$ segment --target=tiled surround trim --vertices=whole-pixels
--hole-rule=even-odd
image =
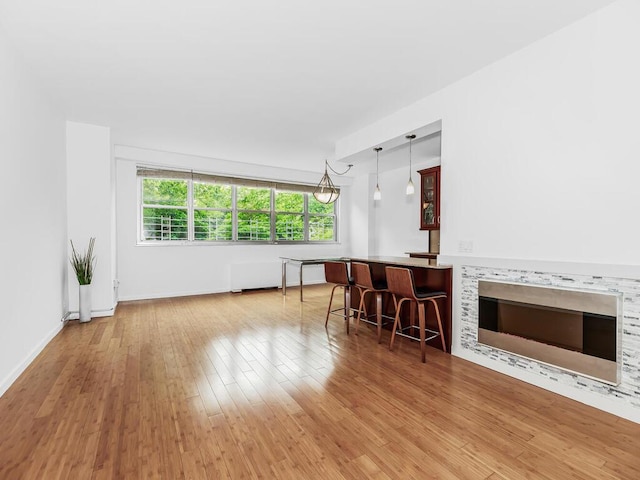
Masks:
[[[574,388],[597,393],[606,397],[614,397],[640,409],[640,280],[595,276],[567,274],[558,274],[512,269],[505,269],[471,266],[461,266],[461,347],[495,361],[501,362]],[[484,280],[531,284],[555,287],[607,292],[619,292],[623,294],[622,344],[622,361],[621,384],[614,386],[570,372],[483,345],[477,343],[478,315],[478,280]]]

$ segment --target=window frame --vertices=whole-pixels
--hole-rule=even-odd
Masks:
[[[137,176],[137,225],[136,244],[141,246],[216,245],[277,245],[312,244],[323,245],[340,243],[339,234],[339,199],[333,203],[333,214],[309,213],[309,200],[315,186],[301,184],[283,183],[245,178],[236,178],[211,175],[210,183],[218,183],[231,185],[231,197],[232,233],[231,240],[196,240],[195,235],[195,211],[199,210],[229,212],[229,209],[223,209],[200,207],[195,208],[194,189],[194,182],[207,182],[208,175],[199,173],[197,179],[192,172],[177,171],[165,169],[159,170],[153,175],[146,175],[140,171],[148,171],[148,167],[138,167]],[[179,178],[184,179],[187,183],[187,204],[186,208],[188,223],[188,234],[187,239],[174,240],[157,240],[144,238],[144,208],[159,208],[150,204],[144,204],[143,191],[144,178],[153,178],[170,181]],[[238,213],[261,213],[269,215],[270,223],[270,240],[238,240]],[[239,209],[237,203],[237,190],[242,186],[270,189],[270,210],[251,210]],[[276,239],[276,220],[278,214],[303,215],[303,240],[296,240]],[[275,211],[277,191],[292,193],[303,193],[304,213]],[[309,221],[310,217],[326,217],[333,218],[333,238],[329,240],[310,240]]]
[[[308,219],[308,197],[309,193],[306,194],[302,192],[292,192],[285,189],[278,190],[274,189],[272,192],[272,204],[273,208],[272,217],[272,239],[276,242],[283,242],[288,244],[299,243],[331,243],[329,242],[309,242]],[[302,216],[303,224],[303,240],[285,240],[287,239],[279,240],[277,237],[277,233],[276,228],[278,215],[295,215]],[[293,212],[276,210],[276,197],[278,192],[287,193],[302,193],[303,197],[303,212]],[[334,243],[336,240],[336,233],[334,230]],[[334,208],[334,216],[335,214],[335,206]]]
[[[231,192],[231,204],[229,208],[207,207],[196,207],[195,202],[195,183],[199,183],[217,185],[213,182],[207,182],[201,179],[199,180],[193,180],[189,183],[191,187],[192,193],[190,197],[192,207],[191,211],[192,215],[192,220],[191,225],[193,229],[193,234],[188,241],[190,241],[195,244],[199,244],[205,242],[217,243],[224,242],[229,242],[233,241],[234,235],[234,201],[235,197],[234,190],[235,186],[230,184],[217,183],[220,185],[225,185],[230,187]],[[231,240],[199,240],[196,238],[195,223],[195,211],[216,212],[227,213],[231,214]]]

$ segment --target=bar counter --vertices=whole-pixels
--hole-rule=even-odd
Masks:
[[[452,265],[439,265],[432,259],[412,257],[378,256],[370,256],[366,257],[350,257],[349,260],[360,262],[373,264],[376,263],[392,266],[409,267],[424,268],[442,270],[452,269]]]
[[[452,265],[437,265],[434,259],[382,256],[359,257],[350,258],[351,262],[360,262],[370,264],[374,281],[386,278],[385,271],[385,266],[394,266],[410,268],[413,272],[416,288],[423,288],[435,291],[442,291],[447,294],[447,298],[440,301],[439,305],[442,321],[447,351],[451,352],[452,324],[451,318],[452,286]],[[427,301],[426,320],[427,328],[438,330],[432,305]],[[384,315],[394,315],[393,302],[390,295],[385,295],[383,302]],[[402,314],[403,323],[408,322],[414,324],[416,320],[415,306],[409,313],[405,307]],[[367,311],[375,312],[374,295],[367,297]],[[351,299],[351,304],[354,308],[358,308],[359,296],[358,292],[354,289]],[[442,349],[440,338],[435,338],[426,343],[436,348]],[[387,328],[391,328],[391,324]]]

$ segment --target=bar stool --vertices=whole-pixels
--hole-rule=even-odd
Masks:
[[[381,342],[382,334],[382,318],[395,319],[382,313],[382,299],[383,293],[389,292],[386,280],[381,280],[374,282],[372,278],[371,265],[358,262],[351,262],[351,269],[355,286],[358,287],[361,294],[356,323],[356,334],[357,336],[360,320],[372,324],[377,325],[378,344]],[[376,300],[376,322],[369,320],[370,315],[367,315],[365,305],[365,298],[368,293],[374,293]],[[394,306],[397,310],[397,301],[395,295],[393,295]],[[365,314],[363,319],[362,316],[363,310]]]
[[[351,287],[360,288],[355,286],[353,279],[349,277],[348,272],[347,263],[342,261],[328,261],[324,263],[326,283],[334,283],[331,293],[330,300],[327,312],[325,324],[325,328],[327,327],[330,314],[342,316],[346,321],[346,327],[347,335],[349,332],[349,319],[351,316],[351,295],[350,297]],[[344,290],[344,307],[331,310],[335,289],[341,286]],[[336,313],[341,310],[343,313]]]
[[[430,340],[439,336],[441,340],[443,351],[447,352],[439,307],[436,299],[447,298],[446,293],[441,291],[426,291],[416,288],[412,270],[407,268],[391,267],[385,267],[388,288],[390,292],[402,298],[397,305],[395,320],[390,342],[389,349],[392,350],[396,335],[407,337],[415,340],[415,337],[404,333],[405,330],[419,328],[421,351],[421,362],[426,362],[426,341]],[[400,321],[401,306],[405,301],[411,304],[416,302],[418,309],[419,326],[411,325],[403,328]],[[438,328],[438,332],[426,328],[425,311],[425,302],[432,302],[436,316]],[[426,337],[428,331],[430,336]]]

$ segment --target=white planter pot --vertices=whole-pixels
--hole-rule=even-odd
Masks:
[[[79,322],[88,322],[92,320],[91,313],[92,304],[91,297],[91,284],[87,285],[80,285],[79,296]]]

